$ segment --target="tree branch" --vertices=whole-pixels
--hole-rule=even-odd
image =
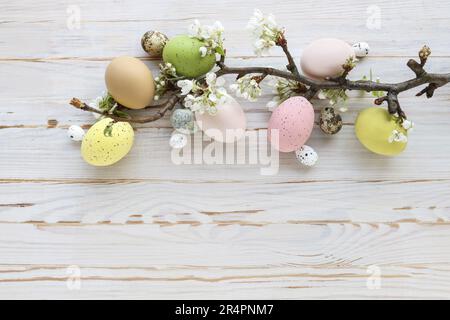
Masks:
[[[173,109],[174,107],[181,99],[178,95],[172,95],[167,101],[162,104],[158,105],[160,109],[155,113],[151,115],[143,117],[134,117],[126,118],[114,115],[97,109],[90,106],[78,99],[74,98],[70,101],[70,105],[74,106],[74,107],[84,111],[96,113],[107,117],[117,121],[120,121],[136,123],[146,123],[155,121],[163,117],[166,112]]]
[[[219,77],[228,74],[237,74],[241,77],[247,74],[257,73],[270,75],[296,81],[308,87],[304,95],[308,100],[312,99],[319,90],[327,89],[361,90],[366,92],[379,91],[383,91],[387,93],[385,97],[379,98],[375,100],[376,105],[387,101],[389,113],[394,114],[398,114],[402,119],[407,117],[401,108],[398,99],[398,94],[416,87],[426,84],[429,85],[417,94],[417,96],[425,94],[428,98],[432,97],[436,89],[450,82],[450,73],[438,74],[432,73],[428,73],[424,70],[424,66],[432,50],[425,46],[419,51],[420,64],[411,58],[406,65],[415,73],[416,77],[409,80],[397,83],[383,83],[379,82],[362,80],[352,81],[346,78],[352,67],[344,65],[344,71],[342,75],[338,77],[322,80],[311,79],[299,73],[293,58],[289,51],[286,40],[283,35],[277,44],[282,48],[288,60],[287,68],[291,72],[282,71],[277,69],[265,67],[243,67],[239,68],[226,66],[223,59],[218,65],[221,69],[215,73]]]

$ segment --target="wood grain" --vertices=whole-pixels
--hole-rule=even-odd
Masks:
[[[426,68],[436,72],[448,72],[450,68],[450,33],[448,0],[427,3],[419,0],[373,1],[338,0],[332,5],[326,1],[283,1],[276,4],[271,0],[210,2],[160,1],[26,1],[3,3],[0,15],[0,188],[0,298],[67,299],[98,298],[202,299],[391,298],[450,298],[450,168],[449,163],[450,87],[440,88],[433,99],[416,98],[413,91],[402,94],[401,104],[416,126],[406,152],[395,158],[382,158],[364,150],[354,136],[354,120],[359,110],[372,104],[371,96],[351,92],[342,132],[336,137],[324,136],[316,126],[309,142],[319,153],[319,164],[311,169],[301,168],[291,154],[280,154],[280,169],[277,175],[261,176],[260,165],[176,165],[172,163],[168,139],[172,131],[167,117],[153,123],[136,126],[136,143],[130,154],[117,165],[107,168],[92,168],[81,160],[78,144],[67,140],[66,130],[72,123],[88,128],[94,121],[92,115],[71,108],[66,104],[73,95],[89,101],[104,90],[104,68],[117,55],[132,55],[140,58],[155,72],[158,62],[145,56],[139,44],[140,35],[149,29],[157,29],[171,35],[183,33],[193,18],[208,22],[220,19],[225,26],[230,66],[269,65],[282,68],[287,62],[276,49],[267,57],[254,57],[247,32],[241,31],[255,7],[275,13],[280,23],[286,27],[290,46],[297,60],[304,46],[320,37],[338,37],[349,42],[366,41],[372,46],[371,57],[361,60],[350,77],[357,80],[371,71],[385,82],[401,81],[414,76],[404,65],[425,42],[434,50]],[[249,150],[254,151],[267,145],[264,137],[270,113],[264,105],[271,99],[271,89],[265,85],[263,97],[256,103],[241,102],[247,114],[250,132],[261,133],[262,141],[248,143]],[[77,5],[81,10],[81,29],[68,29],[68,5]],[[380,9],[380,30],[366,27],[369,16]],[[80,270],[81,289],[70,290],[73,268]],[[380,271],[381,281],[379,289],[368,285],[374,269]],[[318,111],[327,102],[315,100],[314,105]]]

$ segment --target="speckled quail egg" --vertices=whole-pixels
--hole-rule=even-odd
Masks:
[[[323,132],[327,134],[335,134],[339,132],[341,130],[342,126],[342,119],[340,115],[336,113],[334,108],[329,106],[328,107],[324,107],[321,111],[320,116],[320,127]]]
[[[154,57],[161,57],[164,47],[169,40],[169,38],[164,34],[158,31],[148,31],[142,36],[141,41],[141,45],[144,51],[145,51],[150,55]]]
[[[79,126],[75,125],[71,125],[68,129],[67,134],[70,139],[74,141],[82,141],[85,134],[85,131]]]
[[[306,166],[310,167],[315,165],[318,159],[318,156],[314,149],[306,145],[303,145],[302,147],[295,152],[297,160],[302,164]]]
[[[174,110],[171,116],[171,123],[174,129],[184,134],[189,134],[194,133],[199,130],[198,126],[195,121],[195,117],[193,112],[189,109],[178,109]]]
[[[370,49],[368,43],[364,42],[360,42],[353,44],[352,47],[354,51],[356,57],[364,57],[368,56]]]
[[[169,143],[172,148],[176,149],[180,149],[184,148],[187,144],[188,140],[187,136],[184,134],[175,132],[171,137]]]

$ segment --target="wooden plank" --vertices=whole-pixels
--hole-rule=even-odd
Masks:
[[[194,226],[205,224],[213,226],[261,226],[280,223],[289,224],[309,224],[350,223],[356,225],[363,223],[395,225],[404,222],[423,224],[450,224],[450,180],[403,182],[390,182],[386,181],[360,182],[333,180],[321,182],[309,181],[294,183],[188,183],[178,183],[131,180],[84,181],[4,183],[0,184],[0,222],[21,222],[33,224],[55,223],[69,226],[101,223],[116,224],[153,224],[159,226],[168,226],[184,223]]]
[[[27,62],[0,62],[0,73],[6,75],[8,80],[2,84],[4,90],[0,98],[0,127],[27,127],[34,126],[47,127],[50,119],[52,126],[67,127],[72,124],[85,125],[93,124],[94,119],[91,114],[77,110],[67,104],[70,98],[76,96],[89,101],[102,93],[105,89],[103,77],[108,61],[86,61],[70,60],[66,61]],[[435,95],[431,100],[414,96],[420,89],[412,90],[401,94],[401,102],[405,110],[413,121],[419,126],[429,126],[438,123],[448,123],[450,116],[449,99],[450,87],[446,86],[437,90]],[[383,75],[382,81],[395,82],[410,79],[414,74],[404,65],[409,58],[368,58],[360,61],[357,68],[351,73],[351,79],[359,79],[373,71],[374,75]],[[264,96],[254,103],[239,99],[248,116],[249,128],[265,128],[270,114],[266,107],[267,102],[273,97],[272,88],[266,83],[263,87]],[[349,111],[343,115],[345,123],[353,123],[357,113],[363,107],[373,105],[373,97],[368,94],[353,92],[348,103]],[[232,66],[271,66],[284,68],[286,58],[262,58],[260,59],[229,59],[228,63]],[[450,68],[450,59],[432,57],[429,62],[428,70],[435,72],[448,72]],[[135,127],[171,127],[167,118],[150,124],[139,125]],[[157,62],[146,61],[146,62],[157,75]],[[314,101],[317,110],[326,105],[327,101]],[[228,76],[228,84],[232,83],[234,77]]]
[[[61,226],[49,225],[1,224],[0,297],[31,297],[43,292],[48,298],[60,293],[62,297],[88,297],[169,298],[173,297],[210,298],[263,298],[276,297],[281,298],[318,297],[322,298],[355,297],[388,297],[392,298],[445,297],[450,296],[449,285],[449,225],[431,226],[403,223],[394,225],[341,223],[322,225],[312,224],[306,225],[276,224],[261,226],[232,226],[212,227],[204,224],[197,226],[179,224],[168,227],[149,225],[127,225]],[[79,266],[81,273],[81,290],[67,290],[67,266]],[[374,265],[381,271],[381,288],[377,290],[367,288],[367,280]],[[35,290],[27,290],[31,284]]]
[[[279,171],[272,175],[261,175],[261,169],[271,164],[276,168],[276,160],[275,156],[265,164],[259,162],[251,165],[248,160],[248,154],[267,150],[266,130],[258,130],[259,136],[258,140],[249,139],[246,145],[248,149],[245,164],[238,164],[236,158],[234,164],[210,165],[206,157],[210,154],[212,146],[208,149],[204,148],[198,154],[203,164],[195,164],[193,156],[185,159],[191,160],[191,164],[177,164],[171,160],[171,152],[168,142],[172,129],[138,128],[134,146],[126,158],[113,166],[101,168],[90,166],[82,161],[79,150],[79,144],[71,141],[67,138],[65,129],[9,129],[0,131],[1,138],[7,151],[0,154],[0,179],[13,179],[17,180],[30,179],[50,180],[55,179],[145,179],[155,181],[201,181],[215,182],[219,181],[238,182],[249,181],[272,182],[286,182],[312,180],[437,180],[449,178],[448,155],[450,151],[450,146],[447,142],[448,125],[437,125],[417,128],[416,133],[410,137],[408,149],[401,155],[395,158],[378,156],[365,150],[355,137],[352,126],[345,126],[338,136],[332,137],[323,134],[316,127],[308,144],[314,147],[321,158],[319,162],[314,168],[308,169],[300,166],[292,153],[279,154]],[[216,144],[214,148],[223,149],[223,144]],[[212,143],[205,142],[204,147]]]
[[[221,19],[226,29],[227,48],[232,56],[253,56],[249,34],[243,30],[255,6],[266,12],[273,12],[277,17],[280,24],[286,27],[292,48],[298,52],[312,40],[323,37],[337,37],[350,42],[359,41],[367,41],[372,45],[374,55],[410,55],[426,42],[432,47],[435,54],[448,56],[450,52],[448,47],[450,27],[447,20],[448,2],[444,0],[435,1],[428,3],[418,0],[394,2],[386,0],[375,2],[368,0],[341,0],[330,5],[328,1],[322,0],[312,2],[283,1],[274,6],[272,0],[248,1],[204,2],[193,11],[191,3],[142,1],[136,2],[132,5],[125,1],[79,1],[75,4],[67,1],[56,2],[47,0],[37,3],[27,0],[18,4],[2,5],[0,37],[6,45],[0,45],[0,58],[5,59],[24,59],[69,57],[80,58],[107,58],[119,55],[144,55],[139,43],[141,35],[149,29],[161,30],[171,36],[186,32],[188,25],[196,18],[208,23]],[[67,24],[71,24],[73,11],[68,13],[69,6],[79,6],[81,18],[80,29],[68,29]],[[379,14],[379,28],[375,20]]]
[[[140,35],[149,29],[157,29],[172,35],[185,32],[187,25],[196,17],[206,23],[220,20],[225,24],[230,66],[267,65],[283,68],[286,59],[275,49],[270,57],[256,58],[252,51],[248,33],[241,31],[255,7],[276,14],[281,25],[286,27],[290,46],[297,60],[307,42],[322,37],[338,37],[348,41],[368,41],[372,48],[371,57],[362,61],[350,77],[358,80],[371,69],[385,81],[401,81],[413,76],[404,64],[426,42],[434,53],[426,67],[432,72],[448,72],[450,64],[448,10],[448,0],[439,0],[429,3],[417,0],[399,1],[340,0],[331,5],[323,0],[312,2],[284,1],[274,6],[271,0],[204,3],[194,9],[191,3],[180,1],[113,1],[77,1],[81,11],[81,29],[69,30],[67,24],[69,1],[25,1],[2,4],[0,15],[0,68],[2,92],[0,96],[0,252],[0,298],[208,298],[285,299],[310,298],[450,298],[450,172],[448,164],[449,104],[450,87],[440,88],[432,100],[414,97],[415,90],[402,94],[400,102],[416,125],[406,152],[397,158],[383,158],[365,151],[354,137],[353,124],[358,110],[372,104],[371,97],[352,93],[342,132],[336,137],[325,136],[316,127],[309,143],[319,152],[319,165],[310,169],[301,168],[290,153],[281,155],[279,173],[272,176],[261,176],[260,165],[176,165],[172,163],[168,139],[172,131],[167,117],[155,123],[136,126],[136,143],[131,153],[117,165],[107,168],[93,168],[80,159],[79,144],[67,140],[65,129],[72,124],[88,126],[93,122],[92,115],[69,108],[66,103],[73,95],[89,100],[104,90],[103,73],[112,57],[125,54],[140,57],[155,71],[158,62],[147,58],[139,45]],[[262,133],[264,139],[248,144],[251,151],[265,147],[265,130],[270,114],[264,106],[271,96],[268,86],[258,103],[241,102],[248,116],[250,132]],[[381,29],[367,29],[368,10],[380,8]],[[70,266],[80,267],[81,290],[69,290]],[[372,270],[380,270],[380,289],[368,287]],[[326,101],[315,101],[316,110],[325,105]]]

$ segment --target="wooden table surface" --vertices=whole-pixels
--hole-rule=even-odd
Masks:
[[[416,125],[405,153],[395,158],[385,158],[370,153],[361,147],[353,134],[357,111],[372,104],[370,95],[353,95],[348,104],[349,111],[343,114],[345,125],[340,135],[328,137],[315,128],[309,143],[319,152],[320,160],[316,167],[307,170],[299,166],[292,154],[281,154],[279,174],[262,176],[258,165],[177,165],[172,163],[168,139],[172,131],[167,117],[157,122],[136,126],[135,146],[127,157],[116,165],[105,168],[91,167],[81,160],[78,144],[66,138],[66,130],[72,124],[88,126],[94,122],[93,115],[70,108],[67,101],[74,96],[90,100],[105,90],[103,77],[106,65],[117,55],[131,55],[141,58],[156,72],[158,61],[150,60],[140,47],[140,37],[145,31],[155,29],[172,36],[184,32],[194,18],[209,24],[219,19],[225,25],[229,64],[236,66],[254,65],[283,67],[286,59],[279,50],[273,49],[270,56],[258,58],[253,54],[249,35],[244,28],[255,7],[275,14],[279,23],[286,27],[290,46],[298,62],[303,47],[313,40],[322,37],[338,37],[348,42],[367,41],[372,47],[371,56],[361,61],[350,77],[357,79],[370,72],[388,82],[405,80],[414,76],[405,64],[425,42],[434,51],[426,68],[438,72],[450,72],[450,6],[448,0],[425,1],[415,0],[390,1],[346,0],[334,1],[188,1],[177,0],[95,1],[1,1],[0,20],[0,298],[166,298],[225,298],[450,298],[450,86],[439,89],[433,99],[415,98],[415,90],[401,94],[401,104]],[[266,86],[263,97],[256,103],[242,102],[248,118],[249,130],[265,131],[270,114],[265,105],[273,96]],[[318,111],[327,102],[314,101]],[[77,25],[77,10],[81,19]]]

